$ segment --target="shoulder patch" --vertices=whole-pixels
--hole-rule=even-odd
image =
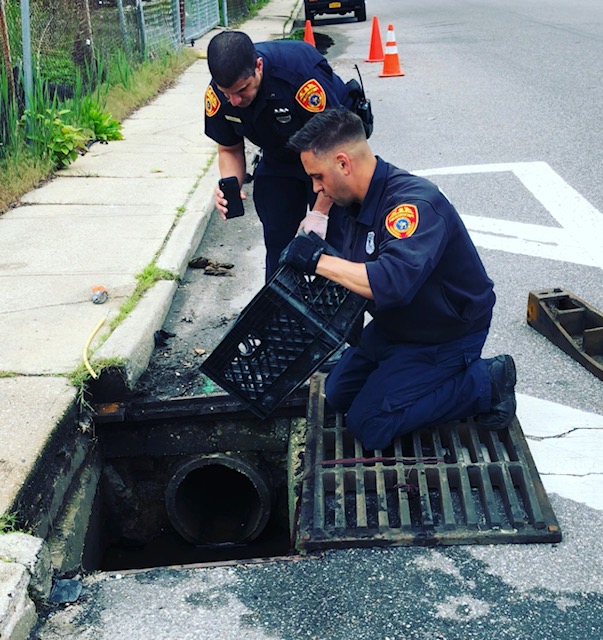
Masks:
[[[385,226],[388,232],[396,238],[401,239],[410,237],[415,231],[418,225],[419,217],[417,206],[410,204],[403,204],[398,206],[388,213],[385,219]]]
[[[315,79],[310,79],[301,86],[297,92],[295,97],[298,103],[305,109],[313,113],[323,112],[326,107],[326,94],[319,82]]]
[[[217,95],[211,85],[206,89],[205,100],[205,112],[208,117],[211,117],[215,115],[219,109],[221,105],[221,103]]]

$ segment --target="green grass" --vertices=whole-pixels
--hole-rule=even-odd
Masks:
[[[269,4],[270,0],[258,0],[252,4],[247,3],[248,12],[237,21],[230,25],[232,29],[232,27],[237,27],[249,20],[255,17],[262,8]]]
[[[178,280],[178,275],[166,270],[158,269],[153,260],[141,273],[136,276],[137,284],[133,293],[122,305],[118,313],[111,321],[109,326],[112,332],[129,315],[136,306],[146,291],[147,291],[157,282],[161,280]]]
[[[90,380],[91,375],[83,363],[76,369],[66,376],[70,382],[76,389],[76,399],[79,406],[82,410],[91,408],[86,398],[87,389],[87,385]],[[102,359],[94,361],[91,365],[95,373],[99,376],[105,370],[111,369],[119,371],[125,366],[126,362],[123,358],[113,358],[109,359]]]
[[[4,212],[23,195],[40,184],[52,174],[53,168],[53,163],[51,159],[38,157],[32,154],[27,148],[23,148],[17,153],[12,153],[0,162],[0,213]]]
[[[0,513],[0,535],[5,534],[12,533],[16,532],[20,530],[18,526],[18,519],[15,513]]]
[[[128,87],[121,83],[113,86],[107,92],[104,108],[115,118],[122,120],[165,90],[193,63],[199,59],[199,52],[191,48],[183,48],[177,52],[163,58],[143,63],[136,71],[131,73],[127,80]]]
[[[98,87],[94,92],[94,98],[103,100],[102,109],[120,122],[166,89],[194,62],[199,59],[199,52],[191,48],[184,47],[176,52],[126,69],[123,59],[115,63],[116,70],[109,74],[117,84]],[[23,135],[23,140],[13,142],[0,160],[0,215],[17,203],[20,197],[52,176],[55,168],[51,158],[35,155],[26,143]],[[124,80],[128,86],[123,85]]]
[[[288,35],[286,39],[304,41],[305,31],[304,29],[296,29],[296,30],[290,33],[289,36]]]

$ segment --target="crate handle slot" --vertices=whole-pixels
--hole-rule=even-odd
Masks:
[[[249,335],[238,344],[239,354],[246,357],[250,356],[261,346],[262,342],[259,338]]]

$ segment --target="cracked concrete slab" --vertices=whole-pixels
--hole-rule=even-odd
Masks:
[[[15,499],[54,429],[75,401],[76,390],[66,378],[37,376],[33,377],[18,377],[0,378],[0,453],[0,513],[8,512]]]
[[[524,395],[518,394],[518,415],[531,452],[546,490],[583,503],[597,509],[603,510],[603,494],[600,489],[600,484],[603,477],[603,463],[600,453],[600,444],[603,431],[603,416],[579,410],[552,402]]]

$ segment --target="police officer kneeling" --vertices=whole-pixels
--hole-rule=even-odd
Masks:
[[[513,358],[507,354],[482,360],[481,353],[490,325],[495,297],[492,283],[456,209],[433,183],[391,165],[371,153],[360,118],[344,109],[332,109],[316,115],[290,139],[289,146],[300,154],[303,167],[312,180],[314,191],[349,209],[342,258],[326,255],[307,235],[296,236],[281,254],[281,262],[307,274],[317,273],[367,298],[372,321],[363,329],[359,346],[348,347],[326,380],[326,399],[332,409],[346,414],[347,427],[367,449],[383,449],[393,438],[423,427],[474,416],[477,425],[490,430],[504,429],[512,423],[516,409],[515,392],[516,373]]]

